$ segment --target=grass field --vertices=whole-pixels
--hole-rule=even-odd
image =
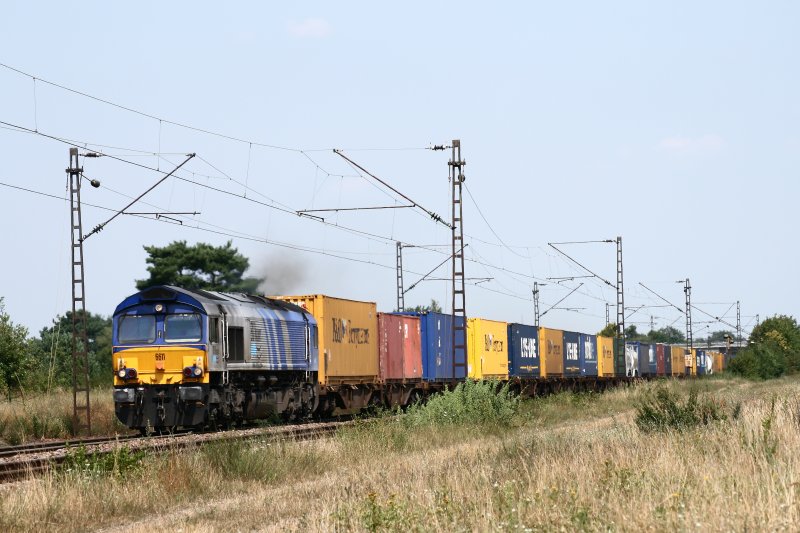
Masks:
[[[139,456],[125,453],[100,461],[77,457],[68,468],[36,480],[0,488],[0,529],[4,531],[80,531],[96,529],[111,531],[501,531],[693,531],[796,530],[800,519],[800,379],[753,382],[717,378],[693,382],[648,383],[600,394],[564,394],[519,403],[512,399],[493,400],[478,390],[444,400],[402,418],[390,417],[365,422],[322,441],[274,445],[224,444],[168,455]],[[659,387],[678,403],[662,403],[665,425],[637,425],[637,406],[653,400]],[[697,391],[697,408],[687,409],[690,387]]]
[[[0,442],[14,445],[41,439],[68,439],[72,433],[73,398],[71,391],[59,390],[49,394],[31,394],[16,397],[10,400],[0,398]],[[91,390],[92,435],[128,434],[129,430],[119,423],[115,417],[112,391],[109,387]]]

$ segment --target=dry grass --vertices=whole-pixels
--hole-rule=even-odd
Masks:
[[[622,389],[602,395],[560,396],[529,402],[512,428],[476,425],[408,428],[396,421],[384,420],[348,431],[334,439],[291,445],[218,447],[147,458],[129,468],[115,469],[113,475],[88,469],[55,475],[0,490],[0,529],[10,531],[111,529],[121,531],[227,531],[231,530],[306,531],[479,531],[498,530],[553,531],[796,530],[800,519],[800,458],[800,383],[797,379],[760,383],[715,379],[698,384],[731,409],[741,401],[740,416],[684,432],[640,433],[634,422],[634,403],[652,384]],[[666,384],[685,397],[690,382]]]
[[[19,444],[35,440],[51,438],[56,439],[65,439],[71,437],[73,405],[72,391],[59,390],[48,394],[37,394],[0,400],[0,440],[10,444]],[[117,421],[114,412],[114,404],[111,390],[106,388],[91,390],[92,434],[97,435],[112,435],[118,433],[128,433],[127,429]]]

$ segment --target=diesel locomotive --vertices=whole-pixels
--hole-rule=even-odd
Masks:
[[[264,418],[274,415],[290,418],[310,414],[320,409],[317,380],[319,366],[317,321],[307,310],[288,302],[259,296],[184,289],[172,286],[155,286],[132,295],[117,306],[113,316],[113,351],[115,411],[118,419],[128,427],[143,430],[173,428],[227,427],[245,420]]]

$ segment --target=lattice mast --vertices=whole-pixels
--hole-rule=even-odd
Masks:
[[[402,252],[402,243],[397,240],[396,247],[396,268],[397,310],[399,312],[404,312],[404,286],[403,275]]]
[[[463,368],[465,377],[468,373],[466,349],[465,271],[464,259],[463,205],[462,200],[462,185],[465,178],[463,171],[465,164],[461,157],[460,140],[452,140],[451,159],[448,163],[450,171],[450,179],[452,190],[452,216],[451,220],[452,234],[452,304],[451,311],[453,324],[452,337],[452,359],[453,379],[458,376],[457,369]],[[463,354],[463,361],[458,361],[457,353]]]
[[[79,165],[78,148],[69,148],[70,166],[66,171],[69,175],[71,225],[71,267],[72,289],[72,372],[73,398],[73,434],[77,435],[84,432],[88,435],[91,431],[91,418],[88,351],[88,338],[85,296],[85,277],[80,192],[82,169]]]
[[[691,287],[689,277],[685,281],[684,290],[685,294],[686,316],[686,349],[687,351],[685,361],[686,368],[685,370],[687,374],[691,374],[691,361],[693,345],[691,306]]]
[[[625,325],[624,302],[624,283],[623,270],[622,247],[622,237],[618,236],[616,240],[617,254],[617,277],[616,281],[617,301],[617,327],[616,336],[618,340],[616,357],[618,361],[624,361],[625,357]]]

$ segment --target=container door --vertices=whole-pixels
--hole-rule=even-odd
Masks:
[[[582,377],[591,377],[599,375],[598,374],[597,338],[593,335],[579,334],[579,363]]]
[[[625,343],[625,375],[628,377],[636,377],[640,376],[639,367],[639,348],[638,343]]]
[[[581,374],[579,356],[579,334],[574,332],[565,332],[563,334],[564,358],[564,376],[569,377],[579,377]]]

